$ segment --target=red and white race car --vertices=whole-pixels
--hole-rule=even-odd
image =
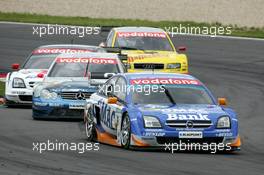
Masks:
[[[47,45],[39,47],[32,51],[28,58],[22,66],[21,69],[19,64],[12,64],[12,68],[14,71],[7,74],[5,87],[5,91],[6,105],[9,106],[21,104],[32,104],[32,96],[33,88],[36,83],[42,82],[44,76],[47,72],[50,66],[54,60],[59,54],[66,53],[75,53],[98,52],[106,52],[102,48],[93,46],[81,45],[69,45],[63,44],[65,45]]]

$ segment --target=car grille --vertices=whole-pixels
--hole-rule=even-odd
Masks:
[[[29,83],[29,87],[33,88],[35,84],[35,82],[29,82],[28,85]]]
[[[207,128],[213,125],[211,121],[197,120],[170,120],[172,121],[167,121],[166,124],[167,126],[175,128]],[[192,124],[188,125],[188,122]]]
[[[22,101],[32,101],[32,96],[30,95],[19,95],[19,99]]]
[[[134,63],[134,68],[137,69],[164,69],[164,64],[140,64],[136,63],[135,65]]]
[[[60,95],[62,99],[71,100],[84,100],[90,98],[90,97],[92,93],[90,92],[64,92],[60,93]],[[81,94],[83,95],[80,95]]]
[[[161,144],[165,144],[180,143],[181,140],[181,143],[198,143],[202,144],[204,143],[211,144],[213,143],[218,144],[223,142],[223,137],[213,137],[197,138],[191,138],[191,139],[174,137],[156,137],[158,143]]]

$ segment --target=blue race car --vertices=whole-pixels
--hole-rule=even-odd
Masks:
[[[32,109],[33,113],[32,115],[34,119],[43,119],[47,118],[52,119],[68,118],[79,119],[83,119],[83,111],[86,99],[88,99],[92,93],[96,92],[99,86],[106,82],[108,78],[117,73],[123,73],[124,69],[123,65],[116,54],[106,53],[76,53],[74,54],[62,54],[57,57],[51,66],[42,83],[37,84],[34,88],[33,93],[33,102]]]
[[[184,144],[186,148],[206,148],[211,148],[212,145],[218,146],[219,150],[226,149],[222,151],[239,150],[241,144],[238,129],[238,121],[235,112],[231,109],[226,107],[226,101],[223,97],[218,99],[218,103],[207,88],[197,79],[190,75],[161,73],[152,73],[136,74],[126,73],[124,74],[118,74],[110,78],[96,93],[92,94],[86,105],[84,113],[84,119],[87,137],[89,141],[97,141],[126,148],[135,147],[166,147],[178,144],[180,146]]]

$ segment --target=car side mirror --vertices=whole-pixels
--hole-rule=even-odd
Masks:
[[[104,76],[104,78],[108,79],[115,75],[115,73],[105,73]]]
[[[14,70],[18,70],[20,66],[18,63],[14,63],[13,65],[12,63],[12,69]]]
[[[227,102],[226,98],[218,98],[218,103],[219,105],[223,105],[223,106],[227,105]]]
[[[117,98],[115,97],[109,97],[108,100],[108,104],[116,104],[117,102]]]
[[[184,46],[181,46],[177,48],[177,51],[184,52],[188,49]]]

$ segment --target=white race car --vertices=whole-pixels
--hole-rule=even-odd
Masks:
[[[27,104],[32,105],[32,96],[33,88],[36,83],[42,82],[44,76],[47,72],[54,59],[61,53],[75,53],[98,52],[106,52],[102,48],[93,46],[81,45],[75,45],[66,44],[62,45],[48,45],[39,47],[32,51],[32,52],[26,61],[19,70],[20,64],[12,64],[12,68],[14,71],[7,74],[5,87],[5,91],[6,105],[9,106],[21,104]]]

